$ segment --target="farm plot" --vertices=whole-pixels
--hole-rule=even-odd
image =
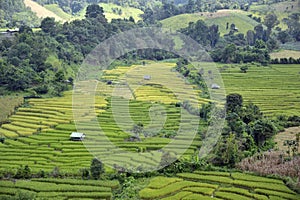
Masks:
[[[241,94],[246,102],[252,102],[260,107],[261,110],[267,115],[299,115],[300,105],[300,84],[300,70],[298,65],[271,65],[267,67],[258,67],[250,66],[248,73],[241,73],[238,64],[225,69],[221,74],[226,88],[226,94],[237,93]]]
[[[73,174],[77,174],[83,168],[88,168],[93,157],[86,149],[81,142],[73,142],[69,141],[70,132],[76,130],[73,124],[72,101],[72,92],[66,92],[64,97],[51,98],[47,99],[30,99],[25,107],[21,107],[8,119],[11,123],[2,125],[0,132],[2,135],[7,137],[4,144],[0,146],[3,158],[0,167],[1,171],[11,170],[14,174],[18,167],[28,165],[33,173],[38,173],[42,170],[49,174],[55,167],[59,167],[60,173]],[[97,96],[95,106],[98,113],[102,112],[107,103],[103,97]],[[85,103],[84,96],[82,102]],[[25,137],[18,137],[20,136],[27,136]]]
[[[4,144],[0,144],[0,148],[3,158],[0,164],[0,170],[5,171],[9,170],[15,173],[18,167],[28,165],[33,173],[45,172],[50,174],[57,166],[62,174],[77,174],[84,168],[89,168],[93,155],[86,149],[87,145],[91,151],[104,160],[108,152],[112,150],[108,140],[118,147],[113,151],[118,154],[120,150],[131,152],[147,152],[151,156],[170,143],[169,149],[172,153],[180,150],[184,151],[184,156],[192,155],[201,145],[200,135],[196,135],[189,148],[185,150],[187,141],[191,138],[184,135],[174,139],[178,130],[189,130],[193,127],[207,126],[203,121],[192,123],[189,118],[181,119],[181,108],[176,106],[172,92],[166,88],[150,83],[143,92],[149,91],[154,95],[134,98],[126,98],[116,95],[112,92],[116,83],[110,85],[105,82],[100,81],[96,92],[94,108],[90,111],[80,110],[81,105],[88,103],[84,95],[79,96],[78,104],[72,105],[72,91],[65,92],[63,97],[40,99],[29,99],[27,105],[19,108],[9,119],[10,123],[3,125],[0,129],[0,133],[7,137]],[[168,78],[165,76],[176,76],[176,72],[170,71],[174,64],[170,63],[150,64],[153,71],[144,71],[144,66],[121,67],[105,72],[104,76],[111,77],[106,80],[121,81],[125,76],[129,77],[128,83],[132,84],[134,89],[139,84],[133,78],[139,77],[138,72],[140,69],[142,81],[144,73],[153,73],[159,68],[163,68],[159,78],[152,74],[152,81]],[[82,129],[88,132],[85,143],[70,141],[69,137],[70,133],[77,130],[73,120],[73,109],[83,118]],[[159,160],[136,157],[129,161],[138,167],[142,160],[150,165],[161,162]],[[96,111],[98,122],[104,134],[100,138],[97,127],[90,126],[92,117],[91,112]],[[140,141],[131,140],[131,136],[135,136],[133,129],[135,124],[143,124],[143,131],[138,133]],[[180,83],[186,88],[195,87],[182,81],[178,76],[175,84],[169,87],[178,87]],[[187,99],[193,94],[184,90],[177,91],[183,99]],[[128,101],[128,108],[121,107],[124,101]],[[120,156],[120,160],[128,161],[128,157]],[[140,91],[136,88],[134,95],[139,96]],[[87,92],[82,88],[83,93]],[[128,72],[133,70],[133,74]],[[115,74],[115,79],[111,78]]]
[[[210,172],[206,171],[196,171],[193,173],[183,173],[177,174],[177,177],[170,178],[166,177],[156,177],[150,180],[149,184],[146,188],[142,189],[139,193],[141,199],[215,199],[238,200],[236,199],[246,200],[250,199],[265,200],[273,198],[288,199],[299,199],[299,195],[292,191],[280,180],[262,177],[241,173]],[[249,181],[245,181],[243,180],[249,177]]]
[[[26,192],[33,194],[36,198],[41,199],[70,199],[74,198],[81,199],[85,198],[96,199],[111,199],[113,190],[119,187],[119,183],[116,181],[97,181],[87,180],[65,179],[33,179],[29,181],[23,180],[19,180],[14,183],[11,181],[0,181],[0,197],[10,197],[15,195],[16,191]]]
[[[64,96],[60,98],[40,99],[30,99],[28,102],[28,106],[19,108],[14,115],[9,118],[9,121],[12,123],[1,125],[0,132],[3,136],[7,137],[28,136],[33,134],[40,133],[44,130],[53,128],[59,124],[67,124],[73,122],[72,103],[72,92],[66,92]],[[98,113],[102,112],[107,102],[102,98],[98,96],[95,100],[96,100],[95,107]],[[82,113],[82,117],[88,120],[90,119],[89,113]],[[83,96],[82,100],[83,104],[85,102]]]

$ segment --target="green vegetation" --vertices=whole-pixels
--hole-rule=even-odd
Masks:
[[[26,7],[23,0],[1,0],[0,3],[0,28],[14,28],[19,27],[23,25],[26,25],[32,27],[39,26],[37,25],[41,22],[39,20],[32,11]]]
[[[0,194],[3,195],[14,196],[15,191],[21,191],[24,193],[34,194],[36,198],[55,198],[62,199],[79,198],[106,199],[110,199],[112,196],[112,190],[117,188],[119,184],[115,181],[90,181],[70,179],[34,179],[30,181],[24,180],[18,180],[14,183],[11,181],[0,181]]]
[[[299,133],[294,132],[294,137],[278,145],[287,145],[287,155],[276,151],[274,136],[286,127],[300,126],[299,56],[297,43],[300,39],[299,5],[293,1],[278,2],[274,0],[261,1],[219,0],[212,4],[199,0],[151,1],[137,0],[112,1],[98,0],[44,0],[0,1],[0,25],[1,29],[0,54],[0,95],[7,95],[0,98],[0,149],[1,153],[0,172],[0,199],[205,199],[245,200],[250,199],[264,200],[271,199],[299,199],[299,164]],[[188,59],[204,59],[206,63],[191,63],[173,53],[157,49],[140,49],[124,54],[112,63],[109,69],[92,76],[98,80],[94,98],[95,104],[88,110],[81,109],[83,105],[89,105],[86,88],[95,82],[87,81],[80,87],[73,83],[81,63],[99,43],[121,32],[151,26],[166,27],[168,33],[177,30],[198,42],[204,48]],[[199,157],[199,151],[210,135],[210,127],[215,128],[212,117],[225,117],[225,121],[220,138],[211,138],[217,140],[213,150],[204,157]],[[194,47],[182,42],[180,37],[170,38],[158,42],[183,53]],[[215,101],[208,98],[215,93],[220,94],[226,90],[227,96],[223,98],[226,111]],[[76,131],[85,133],[84,142],[74,140],[69,134]],[[123,46],[118,43],[106,52],[113,53],[122,52]],[[221,73],[225,86],[214,80],[217,70]],[[43,19],[38,25],[36,16],[25,7],[24,3]],[[235,171],[236,169],[254,172],[265,177]],[[162,169],[141,173],[146,167]],[[214,65],[210,58],[216,63],[217,69],[207,70],[208,66]],[[78,90],[74,98],[71,90],[74,86]],[[152,44],[152,35],[148,36],[146,43]],[[177,151],[182,151],[182,156],[176,159]],[[130,42],[135,38],[127,37],[123,41]],[[213,84],[206,84],[204,78],[208,78]],[[90,123],[97,123],[103,132]],[[118,159],[107,154],[118,154]],[[177,135],[182,130],[186,131],[184,135]],[[7,32],[6,28],[19,28]],[[24,103],[20,94],[25,94]],[[81,127],[77,126],[79,118]],[[189,140],[191,145],[186,149]],[[182,118],[185,113],[188,117]]]
[[[256,25],[258,25],[258,22],[248,17],[246,12],[239,11],[233,10],[223,10],[225,11],[220,10],[215,13],[204,13],[184,14],[178,15],[165,19],[161,21],[163,28],[165,28],[173,30],[179,30],[183,28],[186,28],[190,22],[195,22],[199,20],[203,20],[209,25],[218,25],[219,27],[220,34],[223,35],[229,33],[229,29],[227,28],[226,30],[226,23],[235,24],[238,29],[238,32],[241,33],[245,34],[249,30],[253,30]]]
[[[238,65],[220,65],[223,80],[228,94],[234,92],[241,94],[246,102],[252,102],[260,107],[265,114],[271,116],[284,114],[289,116],[294,115],[298,115],[298,111],[300,107],[299,100],[298,84],[299,82],[299,70],[298,65],[272,65],[265,67],[250,66],[247,73],[241,73]]]
[[[141,10],[136,8],[124,6],[119,6],[115,4],[100,3],[100,6],[103,7],[104,13],[106,18],[110,21],[113,19],[129,19],[131,16],[135,21],[136,22],[142,19],[140,16],[144,12]]]
[[[174,181],[175,177],[171,178],[162,177],[162,181],[168,182],[168,184],[164,185],[157,181],[158,177],[151,179],[149,185],[145,189],[141,190],[139,194],[142,199],[182,199],[180,198],[193,199],[189,197],[197,196],[201,199],[207,199],[213,196],[218,198],[232,200],[245,199],[250,199],[267,200],[269,195],[277,196],[282,198],[291,199],[295,199],[300,198],[285,186],[281,180],[281,182],[273,183],[274,179],[264,178],[257,176],[233,172],[229,174],[232,176],[231,182],[222,183],[221,179],[222,177],[218,175],[215,176],[211,175],[202,175],[203,178],[199,179],[199,175],[192,173],[178,174],[176,175],[183,179]],[[256,182],[256,185],[250,181],[248,185],[246,180],[244,184],[232,177],[239,177],[243,175],[255,178],[255,177],[262,181],[263,178],[266,182]],[[198,174],[217,174],[220,172],[204,171],[199,171]],[[272,188],[273,192],[272,190],[259,189],[267,187]],[[280,191],[282,192],[275,192]]]
[[[58,10],[54,7],[56,6],[50,6],[50,9],[48,9],[37,3],[32,0],[24,0],[24,5],[25,3],[26,7],[30,8],[33,13],[35,13],[36,16],[43,19],[44,18],[48,17],[52,17],[57,21],[62,22],[66,21],[66,19],[62,17],[55,13],[53,9],[55,9],[56,12]],[[61,15],[61,12],[60,13]]]
[[[279,59],[284,58],[289,58],[291,57],[295,59],[300,58],[300,53],[299,51],[287,50],[282,50],[280,51],[271,53],[270,55],[271,59],[277,59],[275,58]]]
[[[9,116],[14,113],[15,109],[16,108],[20,106],[23,102],[23,98],[20,96],[2,96],[4,97],[0,97],[0,111],[1,109],[0,118],[0,123],[5,121],[7,118]]]
[[[47,5],[44,5],[45,8],[54,13],[61,18],[66,21],[70,21],[68,20],[72,19],[73,16],[65,12],[56,4],[51,4]]]
[[[292,13],[299,11],[299,6],[297,2],[298,1],[291,1],[287,0],[289,1],[278,2],[278,3],[256,5],[254,4],[251,6],[249,11],[253,13],[253,15],[259,17],[263,18],[265,14],[266,13],[271,12],[276,13],[280,21],[285,18],[286,18]],[[277,26],[283,29],[285,29],[288,27],[283,23],[281,23]]]

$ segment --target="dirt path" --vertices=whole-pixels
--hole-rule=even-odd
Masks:
[[[284,130],[286,131],[278,133],[275,137],[275,142],[277,142],[277,146],[280,151],[282,151],[286,152],[288,149],[288,147],[283,145],[285,140],[295,140],[296,138],[296,134],[299,133],[300,133],[300,127],[291,127],[286,129]],[[298,151],[300,154],[300,147]]]
[[[66,20],[64,20],[60,17],[56,15],[56,14],[52,12],[35,2],[31,0],[24,0],[25,5],[28,7],[30,7],[33,12],[37,14],[36,15],[40,18],[52,17],[55,18],[56,21],[60,21],[64,22]]]

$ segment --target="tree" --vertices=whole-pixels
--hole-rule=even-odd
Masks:
[[[210,45],[211,47],[215,47],[215,45],[216,45],[218,41],[220,36],[219,29],[218,25],[213,25],[209,27],[208,38],[209,42],[210,40]]]
[[[43,32],[52,34],[55,33],[56,27],[55,29],[56,25],[55,19],[50,17],[47,17],[43,19],[41,23],[41,26],[40,26]]]
[[[227,113],[234,113],[232,112],[239,113],[241,111],[243,103],[243,99],[241,95],[239,94],[233,93],[235,94],[230,94],[226,96],[226,105]]]
[[[91,175],[93,178],[94,179],[96,180],[100,178],[100,176],[104,171],[103,163],[98,159],[97,158],[93,158],[92,162],[91,163],[90,169]]]
[[[254,139],[258,147],[263,147],[266,141],[272,137],[276,132],[277,130],[274,124],[270,120],[266,119],[260,119],[251,124],[251,131]]]
[[[247,73],[248,67],[249,66],[243,65],[245,66],[241,66],[240,69],[242,73]]]
[[[263,115],[264,114],[260,111],[259,107],[251,102],[252,103],[247,104],[243,110],[242,117],[243,122],[247,124],[248,124],[257,120],[262,119]]]
[[[137,138],[139,138],[139,135],[143,133],[143,124],[140,122],[139,121],[136,125],[135,123],[132,129],[133,134],[134,133]]]
[[[103,8],[101,7],[97,4],[92,4],[87,7],[85,17],[88,19],[96,19],[100,22],[104,24],[108,23],[107,22],[106,18],[105,17]]]
[[[222,53],[221,60],[222,62],[229,63],[233,61],[234,61],[236,53],[236,45],[234,44],[230,44],[226,46]]]
[[[277,39],[283,44],[284,44],[289,41],[290,37],[287,31],[288,30],[283,30],[285,31],[280,31],[277,35]]]
[[[235,166],[234,165],[239,159],[238,144],[234,134],[231,133],[228,138],[226,138],[223,152],[222,157],[224,164],[231,166]]]
[[[90,173],[88,169],[86,168],[84,168],[80,170],[82,178],[82,179],[86,180],[89,179],[90,175]]]
[[[235,134],[231,133],[225,138],[226,137],[222,137],[219,141],[215,150],[215,154],[213,158],[213,163],[219,165],[225,165],[233,167],[237,161],[238,162],[240,160],[241,152],[239,152],[239,148],[237,139],[236,138]]]
[[[247,41],[248,45],[253,46],[255,42],[255,34],[253,30],[248,30],[246,36]]]
[[[272,28],[274,28],[277,24],[278,26],[279,22],[277,18],[276,14],[272,13],[270,13],[266,15],[264,19],[264,25],[267,27],[268,35],[272,34],[271,33]]]
[[[262,40],[264,36],[264,30],[262,24],[258,24],[258,25],[254,27],[255,33],[255,40],[260,40],[258,39]]]
[[[288,18],[283,19],[284,23],[286,23],[288,27],[288,32],[292,37],[293,38],[297,41],[300,41],[300,14],[299,12],[297,13],[292,13],[292,14],[288,16]]]

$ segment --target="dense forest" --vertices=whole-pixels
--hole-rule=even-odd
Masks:
[[[1,57],[0,62],[2,94],[5,90],[16,91],[25,90],[31,88],[30,92],[41,94],[51,93],[53,95],[59,95],[61,91],[68,89],[68,83],[72,82],[76,70],[81,63],[84,57],[100,42],[104,40],[113,34],[122,31],[127,30],[136,26],[132,21],[126,20],[114,20],[109,24],[104,16],[102,8],[97,5],[92,5],[87,8],[86,18],[82,20],[76,20],[69,23],[61,24],[55,22],[53,18],[45,18],[41,23],[41,31],[33,32],[31,28],[27,26],[21,26],[18,34],[13,39],[9,37],[1,40]]]

